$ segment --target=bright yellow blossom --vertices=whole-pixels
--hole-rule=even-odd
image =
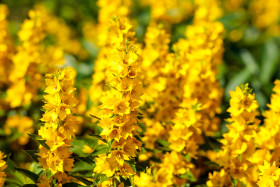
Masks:
[[[5,157],[3,153],[1,151],[0,154],[0,185],[1,187],[4,186],[6,175],[6,173],[4,171],[7,166],[5,161],[3,160]]]
[[[276,166],[275,161],[271,166],[269,162],[265,161],[264,160],[264,165],[259,166],[260,173],[259,174],[259,180],[257,184],[261,187],[261,186],[274,187],[279,186],[280,178],[280,169],[277,167]]]
[[[210,187],[216,187],[231,186],[231,180],[229,175],[224,169],[220,169],[222,170],[218,172],[216,171],[214,171],[213,174],[209,173],[209,179],[206,183],[207,186]]]
[[[46,124],[39,129],[38,133],[49,147],[48,149],[40,145],[39,162],[43,167],[43,169],[49,169],[57,180],[62,184],[66,182],[65,177],[68,178],[67,175],[62,173],[66,171],[71,171],[74,162],[73,158],[70,158],[71,154],[69,149],[71,145],[72,137],[75,137],[75,132],[79,123],[77,119],[73,114],[75,111],[75,107],[78,103],[74,95],[75,89],[73,86],[74,82],[75,74],[74,69],[68,68],[63,70],[59,70],[53,74],[48,74],[46,80],[47,84],[46,93],[49,93],[45,97],[45,105],[42,107],[46,110],[41,120]],[[61,178],[61,181],[59,177],[65,175],[67,176]]]
[[[260,122],[256,117],[259,115],[258,108],[258,104],[252,91],[249,87],[247,83],[236,88],[236,90],[230,92],[231,98],[230,102],[230,106],[228,110],[230,112],[231,118],[227,121],[231,123],[227,126],[229,131],[222,136],[225,137],[221,140],[222,146],[220,152],[209,152],[210,159],[218,163],[229,174],[235,179],[237,179],[241,182],[249,186],[253,186],[257,181],[258,177],[257,172],[258,164],[260,164],[264,158],[269,157],[269,152],[264,150],[256,150],[257,148],[255,141],[257,138],[258,126]],[[221,181],[219,185],[225,185],[226,181]],[[215,184],[215,179],[210,180]]]
[[[142,61],[137,51],[137,45],[134,44],[134,39],[129,40],[131,31],[128,21],[124,18],[117,18],[112,21],[111,32],[115,34],[112,38],[114,43],[111,49],[107,52],[108,66],[106,70],[108,89],[100,100],[101,101],[99,117],[101,118],[100,125],[103,129],[101,133],[101,136],[108,140],[115,140],[111,152],[107,155],[100,156],[94,159],[98,163],[94,171],[96,172],[105,174],[109,177],[116,175],[117,170],[120,175],[127,177],[134,174],[134,172],[130,165],[129,165],[123,161],[128,160],[136,156],[136,152],[141,148],[141,142],[135,138],[137,134],[136,130],[138,129],[137,120],[138,107],[140,103],[141,89],[141,84],[139,80],[139,71],[138,67]]]

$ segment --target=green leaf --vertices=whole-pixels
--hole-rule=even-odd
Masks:
[[[264,94],[260,91],[255,91],[255,95],[256,99],[257,100],[260,107],[261,108],[265,109],[263,108],[265,108],[267,103],[267,99]]]
[[[91,134],[87,135],[90,136],[98,138],[98,140],[100,140],[105,143],[106,143],[108,142],[99,135]],[[101,131],[102,131],[102,130],[101,129]],[[100,131],[100,133],[101,133],[101,132]]]
[[[38,159],[39,156],[35,154],[38,152],[34,150],[24,150],[24,152],[30,156],[35,162],[39,162]]]
[[[97,145],[95,150],[91,153],[92,156],[96,156],[101,154],[108,153],[109,149],[109,147],[107,145],[103,144],[99,145]]]
[[[39,175],[40,176],[42,174],[43,170],[43,166],[38,163],[34,161],[35,162],[31,162],[29,167],[30,169],[30,171],[34,172],[34,173]]]
[[[242,50],[240,55],[241,59],[241,61],[245,64],[246,68],[250,71],[251,74],[253,74],[257,75],[259,72],[259,66],[258,64],[251,53],[249,52],[251,51],[246,50]]]
[[[105,174],[100,174],[98,173],[93,176],[94,177],[95,185],[96,187],[99,183],[100,184],[105,181],[109,179],[108,178]]]
[[[12,132],[13,132],[11,136],[8,136],[7,143],[9,144],[17,140],[22,136],[21,133],[20,133],[13,128],[11,128]]]
[[[190,162],[190,154],[188,152],[184,157],[184,159],[188,162]]]
[[[130,186],[128,187],[132,186],[131,179],[129,178],[125,179],[124,180],[124,186]]]
[[[85,156],[89,154],[82,152],[83,148],[85,145],[88,146],[94,150],[96,148],[97,144],[98,138],[90,136],[89,136],[85,138],[78,138],[74,139],[71,143],[71,145],[74,145],[70,148],[71,150],[71,151],[80,156]]]
[[[142,122],[137,122],[137,123],[143,131],[146,131],[146,127],[145,124],[141,123]]]
[[[89,52],[91,56],[96,57],[98,53],[99,48],[91,42],[88,41],[84,39],[83,38],[82,43],[84,48]]]
[[[98,117],[91,114],[89,114],[90,116],[99,120],[100,120],[102,119]]]
[[[210,167],[220,167],[217,163],[210,161],[205,161],[204,164]]]
[[[45,148],[49,150],[50,150],[50,147],[46,144],[46,140],[38,140],[36,141],[40,144]]]
[[[131,166],[131,167],[134,171],[135,173],[136,171],[135,161],[133,160],[131,160],[127,161],[126,159],[125,163],[126,163]]]
[[[11,178],[7,178],[7,182],[12,184],[13,186],[13,183],[19,184],[21,186],[26,183],[27,180],[30,180],[31,183],[32,180],[30,179],[25,177],[25,175],[20,172],[16,171],[17,164],[12,160],[8,157],[10,157],[10,153],[8,156],[7,154],[7,166],[8,166],[5,170],[8,175],[12,176],[11,180],[8,180]]]
[[[89,137],[83,138],[83,139],[86,145],[87,145],[93,149],[95,149],[97,145],[97,143],[99,139],[95,137],[87,136]]]
[[[265,43],[262,56],[261,63],[261,71],[259,75],[260,77],[261,82],[265,84],[266,83],[270,82],[273,75],[277,69],[277,65],[279,61],[279,50],[276,44],[271,40],[270,40]]]
[[[32,172],[25,169],[17,168],[14,169],[16,170],[28,177],[36,183],[39,177],[38,175]]]
[[[82,160],[75,162],[75,164],[71,172],[74,173],[79,173],[80,176],[81,173],[86,174],[86,175],[87,176],[83,175],[85,177],[92,176],[92,174],[94,166],[84,161],[80,161]]]
[[[114,114],[109,118],[113,118],[117,116],[118,116],[118,114]]]
[[[145,160],[147,161],[140,162],[136,162],[136,166],[135,166],[137,171],[140,172],[145,172],[148,167],[149,169],[150,163],[149,164],[150,160]]]
[[[236,12],[229,13],[229,12],[218,19],[223,24],[227,31],[228,30],[236,29],[236,28],[242,21],[246,16],[245,12],[241,11],[234,11]]]
[[[157,140],[158,144],[159,143],[165,147],[167,147],[171,144],[167,141],[159,138]]]
[[[92,156],[89,156],[85,157],[78,157],[76,158],[92,166],[94,163],[95,165],[94,158]]]
[[[165,151],[171,151],[173,150],[168,147],[160,147],[160,150]]]
[[[137,135],[134,135],[134,136],[138,141],[143,142],[141,138]]]
[[[84,184],[88,186],[94,184],[92,182],[82,177],[73,175],[69,175],[75,178],[84,183]]]
[[[103,138],[99,135],[93,134],[88,134],[88,136],[96,137],[96,138],[100,139]]]
[[[41,136],[33,134],[28,134],[31,138],[37,142],[45,148],[49,150],[50,150],[50,148],[46,143],[45,144],[46,140],[44,140]]]
[[[34,140],[42,140],[42,137],[38,135],[34,134],[27,134]]]
[[[239,153],[238,158],[241,162],[242,160],[242,155],[240,154]]]
[[[6,135],[6,131],[5,133],[4,129],[1,128],[0,131],[0,136],[5,136]]]
[[[237,179],[232,179],[232,181],[233,187],[237,187],[239,180]]]
[[[113,139],[109,141],[108,142],[108,147],[109,145],[108,150],[109,151],[111,151],[111,148],[114,141],[114,139]]]
[[[193,182],[197,181],[196,180],[191,171],[187,171],[184,175],[180,175],[181,178],[186,179],[189,181]]]
[[[17,186],[21,187],[23,185],[17,182],[20,182],[15,178],[6,178],[6,183],[10,185],[6,185],[9,186],[11,185],[12,186]]]

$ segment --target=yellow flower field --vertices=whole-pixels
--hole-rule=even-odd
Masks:
[[[14,1],[2,0],[0,7],[0,186],[15,187],[77,187],[81,186],[114,187],[132,186],[137,187],[264,187],[280,186],[280,0],[163,0],[159,1],[147,0],[85,0],[81,1],[31,0]]]

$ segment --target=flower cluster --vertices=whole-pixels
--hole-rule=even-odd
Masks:
[[[71,67],[63,70],[58,70],[55,74],[46,74],[46,83],[47,87],[44,91],[48,94],[44,96],[45,102],[44,108],[45,112],[41,120],[44,122],[44,126],[39,129],[38,134],[45,141],[46,145],[40,145],[40,153],[38,153],[39,159],[38,157],[39,162],[43,167],[44,170],[49,169],[58,181],[60,183],[65,183],[67,178],[63,172],[72,170],[74,159],[69,157],[72,155],[69,149],[71,145],[72,139],[75,135],[75,130],[76,132],[78,122],[76,117],[73,115],[75,112],[75,107],[77,106],[78,102],[75,96],[75,88],[73,87],[75,75],[75,71]]]
[[[280,147],[279,144],[279,133],[280,133],[278,116],[280,111],[279,107],[278,102],[280,98],[280,81],[276,79],[275,84],[275,86],[273,90],[275,92],[271,97],[271,102],[272,103],[268,104],[269,110],[265,111],[264,114],[265,119],[264,121],[264,125],[260,127],[260,129],[257,135],[259,138],[256,139],[258,146],[270,153],[272,154],[268,156],[271,157],[271,160],[277,162],[275,163],[279,164],[279,159],[278,161]]]
[[[266,30],[271,33],[275,35],[279,35],[280,33],[280,27],[278,22],[279,20],[280,7],[280,3],[276,0],[253,0],[249,8],[250,12],[254,15],[253,18],[253,22],[255,26],[261,29]]]
[[[69,28],[69,27],[63,20],[59,19],[53,15],[52,14],[52,13],[43,6],[39,5],[35,7],[35,10],[39,11],[41,13],[45,23],[47,23],[44,28],[46,33],[54,37],[56,43],[65,53],[69,53],[77,56],[83,59],[86,55],[85,51],[82,48],[81,44],[77,39],[73,37],[74,35],[73,31]]]
[[[32,119],[26,116],[22,116],[16,115],[8,118],[5,125],[4,124],[4,129],[7,135],[9,135],[11,134],[13,129],[16,129],[17,132],[20,133],[20,138],[19,136],[18,141],[20,145],[24,145],[28,143],[29,139],[28,133],[29,134],[35,133],[34,132],[34,125]]]
[[[96,114],[99,109],[98,105],[101,105],[99,100],[103,93],[106,82],[107,76],[106,71],[108,67],[107,61],[109,60],[109,52],[113,48],[118,48],[122,46],[125,40],[133,41],[134,33],[130,30],[132,26],[125,17],[130,13],[128,8],[131,3],[130,0],[121,1],[117,0],[112,3],[105,0],[99,0],[98,4],[100,8],[99,15],[99,22],[96,28],[93,28],[98,36],[98,41],[94,41],[97,45],[101,46],[101,49],[96,60],[94,69],[94,73],[92,77],[92,84],[90,90],[90,97],[93,105],[89,113],[92,114]],[[122,20],[117,26],[116,23],[112,23],[114,17]],[[123,26],[125,28],[119,28]]]
[[[146,174],[142,172],[141,171],[140,176],[135,176],[135,181],[134,181],[137,186],[142,187],[149,185],[154,186],[169,186],[175,184],[176,186],[180,186],[186,183],[187,180],[179,177],[177,176],[183,175],[189,172],[191,167],[192,168],[194,167],[194,165],[186,160],[183,155],[180,154],[174,151],[171,152],[166,154],[165,154],[163,158],[162,157],[162,162],[157,166],[154,167],[152,171],[154,175],[151,173],[151,169],[149,169]]]
[[[224,139],[221,140],[222,145],[222,149],[218,152],[210,152],[210,156],[212,160],[216,162],[226,170],[233,178],[238,179],[246,184],[250,183],[250,182],[254,183],[257,179],[254,171],[256,166],[254,162],[255,160],[251,159],[252,155],[256,150],[256,147],[254,143],[254,140],[256,136],[256,131],[260,121],[255,117],[259,114],[258,109],[258,104],[252,91],[248,86],[247,84],[237,87],[235,91],[230,92],[231,98],[230,103],[230,107],[228,111],[232,117],[227,121],[231,123],[227,126],[229,131],[223,135]],[[215,156],[211,155],[211,153],[218,154]],[[228,176],[224,174],[224,178],[227,178]]]
[[[188,161],[180,160],[186,163],[181,173],[177,173],[178,170],[168,169],[161,163],[155,165],[157,169],[152,169],[153,173],[151,177],[156,177],[163,169],[167,178],[158,183],[164,186],[175,184],[179,185],[183,184],[188,180],[177,176],[184,175],[199,175],[199,171],[196,171],[193,164],[188,162],[192,159],[196,159],[198,155],[197,151],[200,144],[205,143],[202,134],[213,135],[218,129],[219,120],[214,116],[221,111],[219,107],[221,101],[222,91],[216,78],[217,66],[222,62],[223,44],[222,39],[223,27],[220,23],[210,20],[198,21],[196,20],[194,24],[187,27],[186,36],[187,39],[180,39],[173,47],[175,53],[169,53],[168,46],[169,40],[165,30],[159,27],[149,27],[146,37],[146,46],[143,51],[143,58],[146,66],[146,71],[144,71],[144,82],[144,89],[145,103],[142,110],[145,115],[143,120],[146,126],[143,139],[146,149],[161,148],[157,144],[158,139],[163,140],[168,142],[172,155],[176,154],[179,158],[188,157]],[[147,159],[153,155],[147,151],[143,159]],[[156,156],[164,160],[169,153]],[[198,6],[195,12],[196,16],[201,10],[201,6]],[[169,162],[169,167],[176,167],[177,163]],[[152,30],[155,39],[150,37]],[[139,179],[142,185],[145,180]],[[153,50],[160,52],[152,54]],[[166,42],[159,45],[159,41]],[[140,173],[140,177],[147,177]],[[155,71],[149,71],[152,67]],[[151,51],[146,53],[147,50]]]
[[[57,47],[51,46],[47,47],[41,44],[46,36],[45,26],[46,24],[41,12],[38,10],[30,10],[29,15],[30,19],[26,19],[23,24],[20,31],[18,32],[19,40],[23,43],[17,47],[16,53],[12,57],[12,61],[11,72],[9,76],[10,85],[7,91],[7,97],[6,99],[12,108],[30,104],[32,100],[36,100],[37,91],[42,85],[42,75],[48,72],[52,72],[57,65],[64,63],[63,55],[63,51]]]
[[[116,174],[116,175],[129,176],[134,174],[134,172],[130,165],[126,162],[136,156],[137,150],[140,150],[142,143],[136,139],[138,126],[137,124],[138,108],[140,101],[140,97],[142,94],[142,86],[139,77],[139,69],[138,67],[141,63],[141,57],[137,52],[137,45],[135,45],[133,40],[129,40],[129,30],[130,26],[126,19],[119,19],[117,18],[112,21],[111,31],[116,33],[116,38],[112,38],[116,43],[115,47],[111,48],[108,55],[108,68],[106,69],[107,79],[107,90],[100,100],[102,104],[100,106],[101,110],[98,117],[101,119],[98,125],[102,128],[101,136],[108,141],[112,141],[113,139],[111,150],[108,155],[101,155],[95,159],[97,166],[94,171],[98,173],[103,173],[110,177]]]
[[[1,30],[0,37],[0,72],[1,76],[0,81],[0,87],[3,87],[3,84],[7,84],[8,80],[8,72],[7,72],[9,64],[11,61],[11,54],[13,50],[13,46],[12,42],[11,37],[8,30],[8,22],[6,19],[8,14],[8,10],[7,6],[3,5],[0,5],[0,32]]]
[[[172,79],[169,79],[170,63],[172,63],[173,55],[169,53],[170,36],[167,32],[163,25],[152,23],[147,29],[145,40],[145,47],[142,52],[143,60],[142,67],[142,71],[143,93],[144,91],[143,97],[142,110],[144,117],[143,121],[146,127],[144,134],[143,140],[145,143],[145,147],[149,149],[154,149],[154,145],[158,137],[165,139],[166,135],[166,129],[161,125],[160,121],[165,121],[164,118],[170,117],[172,113],[172,105],[170,105],[173,99],[168,97],[170,92],[164,92],[169,84],[172,89]],[[169,115],[166,115],[168,111]]]
[[[112,1],[108,0],[98,0],[97,3],[100,9],[98,13],[98,25],[92,29],[97,33],[98,37],[94,36],[94,40],[91,36],[90,39],[95,41],[98,46],[104,46],[108,44],[108,41],[110,44],[110,36],[111,38],[108,28],[110,24],[110,20],[114,17],[124,17],[128,16],[130,12],[131,0],[116,0]]]

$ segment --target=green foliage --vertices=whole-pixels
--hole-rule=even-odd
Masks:
[[[19,168],[15,168],[16,171],[18,171],[28,177],[33,181],[36,183],[39,177],[38,175],[28,170]]]

